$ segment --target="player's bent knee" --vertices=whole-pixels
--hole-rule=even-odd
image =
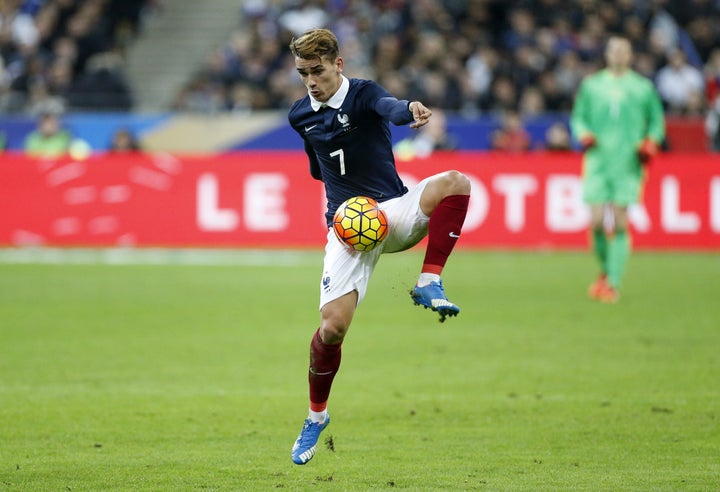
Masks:
[[[336,344],[342,342],[347,332],[348,325],[343,323],[333,323],[332,320],[323,320],[321,324],[321,338],[324,343],[329,344]]]
[[[445,173],[444,179],[447,183],[446,195],[459,195],[463,194],[470,195],[471,187],[470,179],[462,173],[456,170],[450,170]]]
[[[334,344],[342,342],[349,328],[350,322],[352,318],[347,316],[339,310],[324,310],[320,327],[322,341],[329,344]]]

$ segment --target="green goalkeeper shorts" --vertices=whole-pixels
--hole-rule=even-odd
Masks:
[[[624,206],[636,203],[639,201],[643,180],[644,182],[642,170],[635,171],[619,172],[615,169],[612,173],[602,169],[592,169],[587,165],[584,170],[583,183],[583,199],[585,203],[594,204],[612,203],[617,205]]]

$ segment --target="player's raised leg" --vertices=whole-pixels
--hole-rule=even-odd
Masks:
[[[423,306],[439,313],[441,323],[448,316],[455,316],[461,311],[459,307],[447,299],[441,279],[441,275],[447,260],[453,250],[460,235],[467,212],[471,188],[469,178],[456,171],[447,171],[431,179],[424,190],[420,200],[421,210],[429,217],[428,230],[428,244],[420,275],[416,284],[410,294],[415,304]]]
[[[310,346],[310,361],[308,374],[310,406],[307,418],[304,422],[301,431],[292,448],[291,455],[292,461],[296,464],[303,465],[312,459],[315,454],[320,434],[328,425],[330,421],[327,405],[333,380],[339,369],[341,360],[341,348],[343,340],[351,321],[358,299],[357,291],[353,291],[324,305],[321,310],[321,325],[313,336]]]

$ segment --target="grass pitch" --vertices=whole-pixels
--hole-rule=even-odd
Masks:
[[[459,251],[452,257],[444,276],[447,293],[462,309],[460,316],[439,324],[435,314],[412,305],[408,293],[423,256],[416,250],[383,257],[343,347],[343,365],[335,383],[329,407],[333,418],[315,458],[305,466],[292,465],[289,450],[307,413],[307,360],[310,338],[316,327],[321,253],[270,252],[264,259],[240,252],[221,265],[147,264],[0,264],[0,490],[486,490],[490,491],[587,490],[717,490],[720,477],[720,259],[715,255],[637,253],[631,258],[620,304],[602,305],[589,301],[584,294],[597,269],[587,253],[480,253]],[[227,259],[227,252],[209,253]]]

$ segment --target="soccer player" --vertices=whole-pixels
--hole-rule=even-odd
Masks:
[[[585,78],[578,89],[571,116],[571,130],[584,149],[583,187],[583,200],[590,205],[592,246],[600,265],[600,276],[589,288],[588,294],[593,299],[608,303],[617,303],[625,267],[631,251],[628,227],[628,206],[639,201],[646,164],[656,155],[665,135],[665,123],[661,102],[652,82],[631,69],[633,50],[628,39],[613,35],[607,42],[605,53],[606,67]],[[605,225],[605,212],[609,209],[612,215],[612,228],[608,231]]]
[[[357,307],[365,295],[369,280],[381,254],[406,250],[428,235],[428,245],[417,283],[411,291],[412,302],[438,312],[441,320],[459,314],[460,308],[446,298],[440,276],[460,234],[467,210],[471,188],[469,179],[457,171],[447,171],[427,178],[408,190],[398,175],[394,161],[389,123],[419,128],[427,123],[433,113],[419,101],[398,100],[374,81],[346,78],[343,74],[344,61],[339,52],[338,40],[330,30],[313,29],[292,40],[290,46],[298,73],[308,91],[307,95],[293,104],[288,115],[290,125],[303,139],[312,177],[323,181],[326,194],[328,228],[338,206],[348,198],[363,195],[379,201],[388,218],[389,232],[383,242],[370,252],[354,251],[337,239],[331,228],[328,232],[320,290],[320,324],[310,343],[309,387],[310,405],[309,414],[292,449],[292,461],[297,464],[305,464],[314,456],[319,435],[329,423],[327,404],[332,382],[340,366],[341,346]]]

